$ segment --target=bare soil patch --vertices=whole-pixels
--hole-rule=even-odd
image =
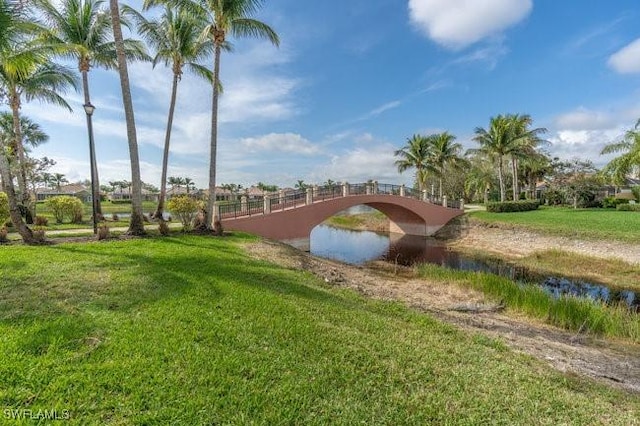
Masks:
[[[521,317],[486,299],[483,294],[460,288],[456,284],[437,283],[417,278],[411,269],[377,262],[368,268],[352,266],[316,257],[283,244],[269,241],[262,241],[245,245],[250,256],[275,263],[287,268],[309,271],[331,285],[353,289],[364,295],[378,299],[400,301],[413,308],[430,314],[461,329],[499,339],[515,350],[535,357],[563,372],[586,376],[632,392],[640,392],[640,346],[597,339],[592,337],[564,331]]]

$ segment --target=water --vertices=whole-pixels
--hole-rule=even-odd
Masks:
[[[640,294],[631,290],[614,289],[602,284],[554,276],[545,276],[533,273],[525,268],[498,261],[488,261],[475,259],[449,249],[440,241],[430,238],[392,234],[383,234],[367,231],[356,231],[339,229],[324,225],[319,225],[312,231],[310,241],[310,250],[312,254],[353,264],[360,265],[373,260],[384,260],[406,266],[410,266],[417,263],[430,263],[463,271],[486,272],[506,277],[524,285],[536,284],[542,286],[544,290],[555,297],[570,295],[598,300],[611,304],[623,303],[636,312],[640,312]]]

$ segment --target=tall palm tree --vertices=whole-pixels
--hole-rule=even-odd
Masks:
[[[487,155],[496,159],[501,201],[506,201],[506,192],[504,178],[504,160],[506,156],[512,153],[516,145],[517,140],[514,136],[513,120],[507,115],[498,115],[490,119],[490,124],[488,129],[477,127],[475,130],[475,135],[474,140],[480,144],[479,151]]]
[[[458,143],[454,143],[456,137],[448,132],[431,135],[427,138],[431,147],[428,159],[433,174],[438,178],[439,184],[439,197],[442,198],[443,194],[443,180],[448,172],[461,169],[469,164],[461,155],[463,147]]]
[[[264,23],[251,17],[262,7],[265,0],[145,0],[144,4],[145,8],[153,5],[170,3],[184,8],[202,20],[206,25],[202,34],[214,43],[214,55],[212,93],[212,111],[211,122],[209,188],[209,197],[206,210],[207,218],[207,229],[213,230],[217,218],[215,218],[216,164],[218,133],[218,105],[220,90],[219,82],[221,54],[227,43],[228,35],[239,38],[253,37],[267,40],[277,46],[279,45],[279,37],[271,27]]]
[[[71,111],[70,105],[58,94],[65,92],[71,87],[77,88],[77,81],[73,74],[65,67],[47,61],[34,58],[30,67],[23,67],[23,72],[16,73],[12,65],[11,57],[0,63],[0,85],[6,92],[7,103],[11,109],[13,118],[14,140],[11,146],[17,159],[19,170],[17,177],[19,191],[21,196],[20,203],[25,207],[30,207],[30,196],[27,186],[26,158],[24,149],[20,115],[20,111],[23,99],[28,102],[34,100],[56,104],[64,107]]]
[[[616,185],[623,185],[627,176],[633,174],[638,175],[640,170],[640,118],[636,123],[634,128],[626,132],[622,141],[617,142],[606,145],[601,152],[601,155],[616,153],[623,153],[609,162],[602,171],[603,174],[609,176],[610,180]]]
[[[400,173],[412,168],[416,168],[416,179],[420,192],[424,189],[426,178],[429,172],[435,171],[429,161],[432,146],[428,137],[416,134],[407,140],[407,145],[400,149],[395,151],[394,156],[401,158],[394,162]]]
[[[64,57],[77,61],[79,71],[82,77],[82,83],[85,105],[91,105],[88,74],[92,66],[98,66],[108,69],[117,69],[117,62],[115,44],[112,38],[111,18],[103,6],[103,0],[63,0],[60,5],[54,3],[50,0],[33,0],[35,4],[44,17],[51,30],[47,38],[47,42],[57,47]],[[92,190],[92,195],[96,201],[96,213],[98,217],[102,215],[100,200],[99,180],[95,150],[91,150],[90,164],[94,178]],[[137,40],[125,39],[124,44],[125,54],[128,59],[148,59],[143,43]],[[91,117],[87,115],[87,126],[90,126]]]
[[[124,107],[131,166],[131,171],[132,189],[130,193],[132,210],[129,228],[127,232],[132,235],[144,235],[145,233],[142,209],[142,182],[140,172],[140,165],[135,120],[128,73],[125,44],[122,32],[118,0],[110,0],[110,9],[116,52],[119,73]]]
[[[173,74],[172,88],[165,136],[162,169],[161,186],[158,202],[154,217],[162,220],[167,187],[167,173],[171,134],[176,101],[178,84],[181,79],[185,65],[195,74],[203,78],[211,84],[214,80],[213,73],[198,62],[210,56],[215,48],[210,40],[202,40],[200,36],[204,28],[202,21],[197,19],[191,14],[181,9],[176,10],[167,6],[159,20],[150,21],[136,11],[124,5],[123,12],[132,15],[138,24],[138,30],[156,52],[153,62],[154,68],[159,61],[172,68]]]
[[[537,147],[543,142],[540,135],[548,131],[544,128],[531,129],[530,127],[533,121],[530,115],[526,114],[522,115],[516,114],[507,116],[511,122],[512,130],[512,136],[514,139],[510,153],[513,179],[513,201],[519,199],[520,191],[518,169],[519,160],[525,160],[535,155]]]

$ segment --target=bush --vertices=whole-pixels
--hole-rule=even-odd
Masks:
[[[630,200],[626,199],[622,199],[611,196],[612,197],[607,197],[602,200],[602,207],[605,208],[618,208],[616,207],[622,204],[628,204]]]
[[[104,240],[108,238],[109,238],[110,234],[109,228],[106,224],[102,223],[104,224],[100,224],[97,230],[97,239],[100,240]]]
[[[159,233],[163,236],[168,236],[170,233],[170,229],[168,225],[164,220],[160,220],[159,223]]]
[[[111,203],[114,204],[131,204],[131,200],[111,200]]]
[[[48,218],[47,218],[43,216],[36,216],[35,221],[35,225],[38,226],[44,227],[48,226]]]
[[[188,196],[175,196],[170,199],[167,205],[170,210],[180,218],[184,230],[187,231],[191,230],[192,223],[199,207],[197,200]]]
[[[71,196],[56,196],[46,200],[45,204],[49,210],[53,213],[57,223],[63,223],[64,219],[68,218],[70,222],[77,223],[82,221],[83,206],[82,202],[79,198]]]
[[[632,204],[626,203],[624,204],[619,204],[616,208],[616,210],[621,211],[629,211],[640,212],[640,204]]]
[[[9,241],[8,238],[8,232],[7,228],[3,226],[4,227],[0,228],[0,243],[6,243]]]
[[[3,192],[0,192],[0,224],[2,224],[8,220],[10,215],[9,214],[9,208],[7,195]]]
[[[486,207],[487,211],[496,213],[509,212],[521,212],[526,211],[537,210],[540,204],[539,200],[528,200],[526,201],[518,201],[496,202],[488,203]]]

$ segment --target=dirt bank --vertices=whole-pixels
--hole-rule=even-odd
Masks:
[[[616,258],[632,264],[640,264],[640,244],[636,245],[613,241],[591,241],[543,235],[514,227],[483,224],[479,223],[470,223],[451,244],[453,247],[458,246],[468,247],[479,249],[509,257],[523,257],[538,251],[557,249],[589,256],[603,258]]]
[[[480,333],[502,340],[513,349],[533,356],[563,372],[587,376],[628,391],[640,393],[640,346],[605,341],[574,333],[567,332],[501,311],[499,306],[488,302],[482,294],[462,289],[446,283],[435,283],[416,278],[410,269],[398,269],[390,265],[378,264],[373,269],[357,267],[318,258],[279,243],[263,241],[247,245],[247,251],[253,257],[269,261],[289,268],[310,271],[332,285],[353,289],[367,296],[379,299],[400,301],[415,309],[429,313],[440,319],[468,331]],[[471,241],[475,244],[486,243],[487,248],[498,244],[498,239],[490,238],[482,241],[481,234],[474,235],[470,232],[459,241]],[[515,250],[517,238],[513,237]]]

